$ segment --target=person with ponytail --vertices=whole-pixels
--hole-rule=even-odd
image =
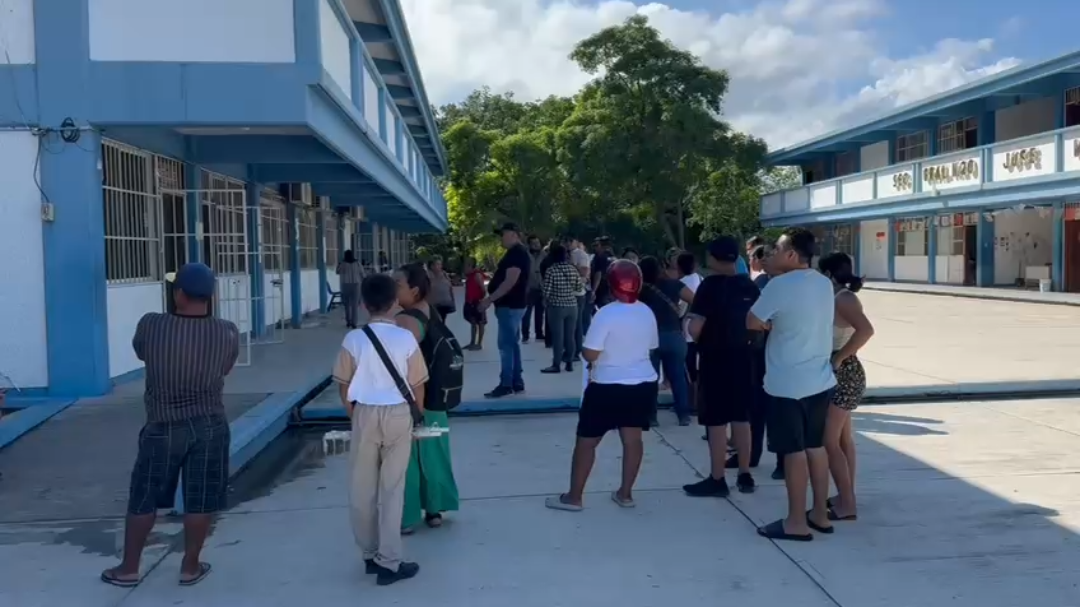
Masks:
[[[835,312],[833,334],[832,362],[837,384],[826,421],[825,444],[831,474],[839,494],[828,501],[828,519],[834,521],[854,521],[857,517],[855,486],[856,454],[852,428],[851,414],[861,402],[866,388],[866,375],[856,354],[874,334],[873,326],[866,316],[856,293],[861,289],[863,281],[853,273],[851,257],[842,252],[834,252],[819,260],[819,270],[833,282],[835,295]]]

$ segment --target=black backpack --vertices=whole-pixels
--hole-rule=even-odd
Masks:
[[[708,333],[718,341],[717,346],[726,350],[747,351],[764,348],[765,333],[761,331],[752,331],[747,328],[746,321],[749,312],[760,296],[760,290],[747,275],[733,275],[735,276],[711,277],[705,280],[716,279],[723,280],[722,295],[716,315],[719,326]]]
[[[463,386],[464,364],[463,351],[454,335],[437,312],[433,309],[430,318],[418,310],[408,310],[403,313],[418,319],[422,327],[424,337],[420,344],[428,369],[429,379],[426,385],[424,407],[433,411],[448,411],[454,409],[461,403]]]

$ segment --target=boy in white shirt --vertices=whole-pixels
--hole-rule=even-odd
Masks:
[[[409,390],[418,408],[423,406],[425,384],[428,380],[427,367],[418,343],[411,332],[396,325],[391,313],[396,303],[397,286],[393,278],[384,273],[366,276],[361,285],[362,301],[371,318],[367,326],[385,350],[397,373],[407,385],[399,386],[388,370],[364,328],[352,330],[346,336],[334,368],[333,379],[338,384],[341,400],[352,422],[350,513],[355,538],[363,553],[366,574],[377,574],[377,585],[386,585],[415,576],[420,568],[417,564],[403,561],[401,533],[406,477],[413,440],[414,415],[404,396],[404,390]]]
[[[548,498],[545,505],[549,508],[574,512],[582,510],[585,486],[595,460],[595,451],[607,431],[618,430],[623,448],[621,486],[610,498],[622,508],[635,507],[632,492],[643,457],[642,431],[648,431],[657,396],[657,375],[649,354],[660,346],[655,316],[648,306],[637,300],[643,278],[637,265],[627,260],[615,260],[608,269],[606,277],[613,301],[599,310],[594,317],[583,344],[583,356],[589,364],[589,381],[582,399],[573,458],[569,493]]]

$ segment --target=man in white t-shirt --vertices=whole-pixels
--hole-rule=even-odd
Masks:
[[[582,511],[585,486],[594,462],[596,449],[607,431],[618,430],[622,444],[622,483],[610,498],[622,508],[635,507],[632,491],[643,457],[642,432],[648,430],[657,395],[657,376],[649,354],[660,346],[655,316],[649,307],[637,300],[643,278],[637,265],[627,260],[617,260],[609,266],[606,277],[614,301],[597,311],[584,342],[583,356],[589,364],[589,380],[582,398],[572,465],[569,491],[546,501],[547,508],[570,511]]]
[[[814,539],[811,530],[826,534],[833,532],[828,511],[829,469],[824,444],[825,422],[836,382],[831,362],[834,309],[834,292],[830,279],[809,267],[815,244],[813,235],[801,227],[784,231],[768,263],[771,271],[775,273],[748,314],[747,325],[750,330],[770,330],[765,353],[766,358],[765,391],[770,396],[767,429],[771,449],[784,458],[785,480],[788,497],[788,516],[758,529],[759,534],[770,539],[808,541]],[[808,480],[813,490],[814,508],[808,513],[806,507],[806,492]]]
[[[583,288],[577,293],[578,313],[578,319],[576,335],[576,344],[575,353],[580,356],[584,335],[589,330],[592,314],[591,279],[589,274],[591,263],[589,256],[584,249],[583,243],[575,237],[567,236],[563,238],[563,243],[569,252],[570,262],[578,271],[582,278]]]
[[[354,329],[346,335],[333,372],[333,379],[338,384],[341,400],[352,422],[350,513],[354,534],[363,553],[366,573],[377,575],[377,584],[386,585],[415,576],[419,569],[418,564],[402,561],[401,525],[404,505],[405,481],[412,449],[414,414],[397,384],[363,329]],[[384,349],[398,374],[407,384],[418,407],[422,409],[425,385],[428,379],[427,367],[418,343],[410,331],[397,326],[391,314],[396,302],[397,285],[391,275],[375,274],[365,278],[361,285],[362,301],[371,318],[368,326]]]

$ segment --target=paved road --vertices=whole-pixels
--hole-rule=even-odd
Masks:
[[[0,603],[30,607],[75,604],[86,607],[153,607],[181,604],[220,607],[351,604],[369,599],[403,607],[441,605],[576,607],[585,604],[656,607],[726,601],[746,607],[969,605],[1003,607],[1030,604],[1064,607],[1080,604],[1074,563],[1080,562],[1080,454],[1080,399],[1011,401],[863,407],[858,414],[860,522],[838,525],[838,532],[805,545],[776,545],[755,536],[754,525],[776,519],[783,510],[783,487],[765,478],[757,494],[734,496],[730,501],[684,497],[678,487],[705,470],[706,452],[698,429],[673,427],[649,434],[636,510],[618,510],[606,497],[619,478],[617,441],[603,445],[583,514],[547,511],[542,497],[565,489],[574,422],[572,414],[456,421],[452,437],[464,508],[441,530],[423,530],[407,540],[408,554],[422,563],[421,576],[408,583],[381,589],[362,574],[347,522],[344,458],[311,459],[264,495],[239,506],[218,523],[205,555],[216,571],[198,588],[177,587],[178,553],[149,560],[147,567],[157,564],[142,586],[132,593],[103,586],[94,577],[113,560],[107,548],[113,536],[73,526],[70,538],[38,543],[33,526],[0,525]]]

